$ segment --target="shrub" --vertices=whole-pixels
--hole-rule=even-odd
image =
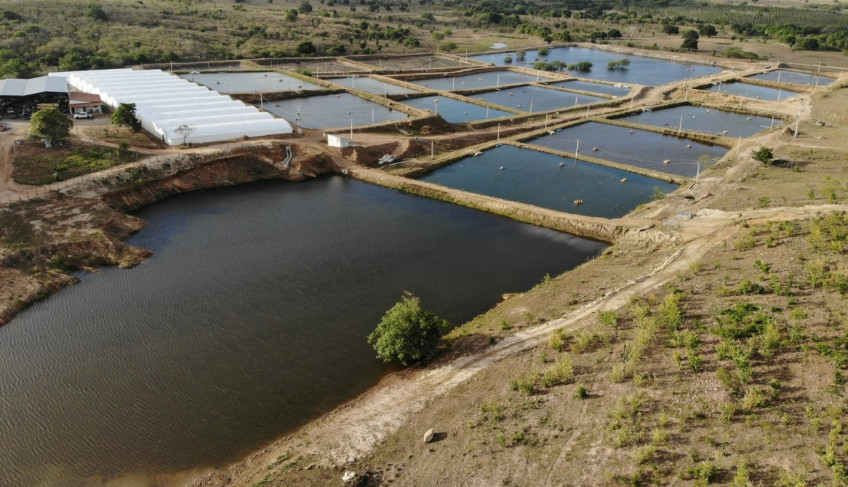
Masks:
[[[515,379],[510,382],[510,386],[512,390],[521,392],[528,396],[532,396],[535,391],[535,380],[536,382],[535,374],[521,374]]]
[[[685,480],[696,480],[696,484],[708,484],[715,480],[718,473],[718,469],[712,462],[702,462],[702,463],[688,467],[681,476]]]
[[[557,351],[561,351],[565,344],[562,334],[558,331],[554,331],[551,335],[548,343],[550,348]]]
[[[368,343],[372,345],[377,353],[378,358],[386,362],[396,359],[405,365],[430,359],[436,352],[441,335],[449,328],[449,322],[422,308],[420,303],[421,299],[406,291],[400,301],[386,312],[377,327],[368,337]]]
[[[578,386],[575,391],[575,398],[580,399],[586,399],[590,396],[587,390],[584,386]]]
[[[619,315],[617,311],[613,310],[598,311],[598,316],[601,323],[606,326],[612,328],[616,328],[618,324],[619,319]]]
[[[569,356],[564,356],[552,367],[545,371],[542,376],[542,384],[546,387],[568,383],[572,381],[574,377],[573,363]]]
[[[571,345],[571,351],[574,353],[580,353],[584,352],[589,349],[593,342],[595,338],[594,334],[588,331],[584,330],[580,330],[575,333],[573,342]]]
[[[756,161],[761,162],[765,167],[771,164],[774,158],[773,151],[769,148],[765,147],[761,147],[759,150],[753,151],[752,156]]]
[[[737,466],[736,472],[732,480],[729,485],[731,487],[753,487],[753,483],[750,479],[750,477],[746,463],[742,463]]]

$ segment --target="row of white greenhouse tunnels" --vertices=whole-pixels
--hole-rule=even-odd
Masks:
[[[174,75],[158,70],[113,69],[54,73],[50,75],[66,77],[69,86],[80,91],[99,95],[104,103],[114,108],[123,103],[135,103],[136,114],[144,129],[157,136],[170,145],[177,145],[184,142],[201,143],[238,139],[244,136],[253,137],[291,133],[293,129],[289,123],[266,112]]]

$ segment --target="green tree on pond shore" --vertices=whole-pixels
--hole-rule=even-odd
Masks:
[[[449,322],[422,308],[418,297],[409,292],[405,292],[400,301],[387,311],[376,328],[368,337],[368,343],[372,345],[377,353],[377,357],[386,363],[396,359],[404,366],[431,359],[435,354],[442,334],[449,329]]]

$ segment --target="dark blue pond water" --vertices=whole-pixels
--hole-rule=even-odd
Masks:
[[[550,154],[504,145],[484,152],[480,155],[463,159],[426,176],[421,180],[467,191],[577,214],[610,218],[621,217],[639,205],[652,199],[655,187],[666,193],[676,190],[677,186],[666,182],[603,166],[563,158]],[[583,205],[575,205],[574,200],[583,199]],[[628,179],[624,185],[621,181],[622,177]]]
[[[384,313],[406,289],[420,296],[425,307],[459,324],[494,306],[503,293],[529,289],[547,274],[556,275],[600,253],[603,245],[479,212],[346,179],[333,178],[303,183],[274,182],[171,197],[138,214],[150,224],[129,242],[157,253],[134,269],[107,268],[31,307],[0,330],[0,486],[102,485],[106,479],[135,473],[170,472],[227,463],[364,391],[390,369],[376,360],[366,338]]]
[[[639,130],[631,132],[629,128],[594,122],[590,122],[564,129],[552,135],[548,135],[529,141],[529,143],[572,153],[579,146],[580,153],[599,158],[643,168],[691,177],[695,176],[698,170],[698,161],[701,160],[700,169],[713,164],[727,152],[726,147],[712,146],[685,139]]]

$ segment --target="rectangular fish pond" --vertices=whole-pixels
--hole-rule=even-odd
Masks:
[[[500,118],[515,115],[512,113],[460,101],[449,98],[430,96],[427,97],[404,100],[404,104],[425,110],[429,110],[434,113],[438,113],[444,120],[450,123],[461,123],[479,120]]]
[[[815,86],[826,86],[834,82],[833,78],[806,73],[780,69],[751,76],[748,78],[779,82],[801,84]]]
[[[628,55],[600,50],[577,47],[550,48],[546,56],[539,55],[538,50],[527,50],[523,62],[518,60],[517,51],[486,55],[474,56],[475,60],[492,63],[498,66],[516,65],[530,67],[537,61],[550,63],[554,61],[561,61],[567,65],[587,61],[593,65],[589,72],[571,73],[578,77],[596,79],[616,83],[633,83],[653,86],[657,86],[692,78],[715,74],[723,70],[719,67],[668,61],[640,56]],[[608,69],[608,62],[626,59],[631,63],[625,69]],[[511,63],[504,62],[507,57],[512,59]]]
[[[534,76],[503,70],[505,71],[494,71],[458,76],[446,75],[433,78],[429,78],[409,80],[409,83],[415,84],[433,90],[445,90],[449,91],[460,90],[469,90],[501,86],[514,84],[535,82],[538,78]],[[545,81],[548,78],[540,78]]]
[[[223,94],[250,92],[270,92],[316,90],[326,90],[322,86],[278,73],[274,72],[248,72],[246,73],[203,73],[182,75],[183,78],[209,88]]]
[[[767,101],[781,101],[796,95],[797,93],[792,91],[772,88],[740,82],[734,82],[730,83],[724,83],[714,84],[704,90],[715,93],[724,93],[749,98]]]
[[[406,113],[363,99],[348,93],[324,95],[265,102],[262,106],[265,110],[290,122],[297,123],[302,127],[314,129],[349,126],[351,119],[354,126],[367,125],[392,120],[400,120],[409,117]]]
[[[326,79],[329,81],[342,86],[368,92],[374,94],[383,95],[400,94],[417,93],[418,91],[413,89],[381,81],[365,76],[349,76],[349,77]]]
[[[637,114],[620,118],[623,121],[660,127],[665,127],[712,134],[723,135],[730,137],[748,137],[758,132],[781,124],[783,120],[766,117],[740,114],[733,112],[709,108],[687,105],[674,107],[660,110],[642,111]]]
[[[652,200],[656,187],[665,194],[677,190],[677,185],[645,176],[631,173],[617,169],[508,145],[502,145],[475,156],[467,157],[424,176],[421,180],[457,189],[570,213],[596,217],[617,218],[625,215],[639,205]]]
[[[592,96],[583,94],[571,93],[534,86],[522,86],[494,91],[474,95],[473,98],[485,101],[494,104],[526,112],[535,112],[546,111],[609,100],[607,98]]]
[[[701,170],[717,162],[728,150],[723,147],[710,145],[672,136],[596,122],[588,122],[528,141],[531,144],[571,153],[578,149],[580,154],[641,168],[694,178],[697,174],[699,161]]]
[[[596,93],[619,97],[628,95],[631,87],[620,83],[614,84],[597,83],[576,80],[551,83],[547,85],[564,89]]]

